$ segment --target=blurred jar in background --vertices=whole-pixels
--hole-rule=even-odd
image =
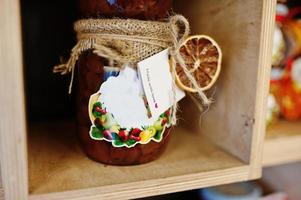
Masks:
[[[276,121],[279,116],[279,110],[281,115],[281,116],[290,121],[301,119],[301,58],[298,57],[301,55],[301,20],[297,18],[301,13],[301,7],[294,7],[289,9],[285,4],[277,3],[276,26],[274,36],[271,79],[270,83],[270,94],[268,102],[267,123],[269,125]]]
[[[280,109],[275,97],[271,92],[268,97],[267,113],[266,120],[267,125],[270,125],[277,121],[277,120],[279,117],[280,113]]]
[[[298,58],[294,60],[288,60],[287,65],[285,69],[283,78],[281,79],[279,89],[276,91],[274,91],[275,96],[278,103],[279,104],[281,113],[284,118],[291,121],[300,119],[301,117],[301,57]]]
[[[286,21],[289,11],[288,7],[284,4],[277,3],[276,12],[276,21],[274,35],[273,39],[272,58],[272,68],[271,72],[270,91],[268,98],[267,112],[266,119],[266,123],[268,126],[276,122],[280,115],[280,109],[277,101],[275,97],[279,93],[281,86],[281,80],[283,76],[286,59],[287,47],[286,41],[283,29],[283,23]]]
[[[301,20],[299,19],[294,18],[301,13],[301,7],[296,7],[290,9],[285,21],[283,24],[283,31],[285,32],[287,44],[287,57],[295,57],[301,54]]]
[[[283,4],[278,4],[276,10],[276,21],[274,35],[273,41],[272,58],[272,66],[275,67],[280,67],[284,65],[285,61],[286,54],[287,48],[286,42],[283,30],[283,24],[288,14],[289,10],[287,6]]]

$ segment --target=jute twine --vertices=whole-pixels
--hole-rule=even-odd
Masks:
[[[66,74],[71,72],[71,79],[69,87],[69,94],[71,93],[74,76],[74,69],[77,61],[82,53],[88,50],[92,49],[95,54],[108,59],[111,66],[121,68],[126,64],[131,64],[133,67],[138,62],[155,54],[169,47],[170,55],[173,57],[172,62],[173,92],[174,101],[172,111],[172,120],[173,124],[176,124],[177,120],[176,114],[178,105],[175,99],[176,77],[176,72],[175,68],[177,62],[182,67],[184,72],[196,90],[202,105],[210,105],[211,101],[202,91],[193,75],[189,71],[182,57],[179,52],[180,47],[182,43],[188,36],[190,32],[189,24],[186,18],[181,15],[171,16],[168,22],[148,21],[129,19],[92,19],[80,20],[75,23],[74,28],[77,34],[78,42],[72,50],[70,58],[66,63],[54,67],[54,73]]]

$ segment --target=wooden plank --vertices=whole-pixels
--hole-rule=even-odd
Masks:
[[[214,0],[206,1],[192,0],[188,2],[179,0],[176,5],[178,11],[188,17],[191,23],[192,32],[196,34],[206,34],[212,36],[221,46],[223,53],[223,63],[221,75],[216,88],[215,102],[208,113],[202,118],[202,133],[212,139],[218,145],[247,163],[251,163],[252,177],[259,177],[261,172],[262,149],[264,138],[264,124],[271,60],[271,47],[274,22],[276,0],[271,0],[263,1],[259,0],[253,1]]]
[[[1,93],[0,104],[0,157],[3,186],[6,200],[23,200],[27,199],[28,193],[28,185],[26,149],[26,138],[25,115],[24,90],[23,81],[22,52],[21,32],[20,15],[19,0],[2,0],[0,8],[0,89]]]
[[[30,128],[29,147],[29,161],[30,199],[99,199],[103,198],[118,199],[136,198],[173,192],[220,184],[245,180],[249,179],[249,167],[241,162],[239,160],[213,145],[198,134],[193,134],[182,128],[178,128],[173,131],[171,140],[166,152],[156,161],[142,165],[126,167],[106,166],[90,160],[82,153],[75,136],[76,129],[73,123],[65,122],[54,123],[38,124]]]
[[[264,166],[269,166],[288,163],[292,162],[301,161],[301,122],[290,122],[283,120],[273,125],[267,129],[267,134],[265,143],[264,148],[263,160]]]
[[[108,199],[114,200],[139,198],[165,194],[174,192],[178,192],[186,190],[197,189],[201,188],[220,184],[222,179],[225,184],[234,182],[235,180],[239,182],[248,180],[248,173],[246,173],[249,169],[246,167],[238,167],[231,170],[218,170],[211,173],[210,172],[197,174],[186,175],[178,177],[164,178],[160,179],[150,180],[139,182],[134,182],[123,184],[108,186],[79,190],[64,192],[43,194],[31,195],[29,199],[32,200],[85,200]],[[215,181],[213,177],[216,177]]]
[[[276,0],[268,0],[263,2],[261,25],[260,46],[259,53],[259,58],[257,66],[259,67],[257,78],[257,88],[255,110],[253,132],[251,147],[251,154],[250,158],[251,170],[251,176],[254,178],[258,178],[261,176],[262,168],[262,163],[263,147],[266,124],[267,98],[268,98],[270,77],[270,67],[272,63],[271,59],[272,57],[272,50],[274,30],[275,22]]]

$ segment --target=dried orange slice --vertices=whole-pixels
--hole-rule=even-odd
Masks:
[[[183,43],[180,48],[180,54],[184,60],[188,70],[193,75],[202,91],[210,89],[217,79],[221,70],[222,54],[221,50],[217,43],[213,39],[208,36],[204,35],[196,35],[187,38]],[[177,62],[176,67],[176,79],[177,83],[180,88],[189,92],[197,92],[188,78],[185,73],[182,67]]]

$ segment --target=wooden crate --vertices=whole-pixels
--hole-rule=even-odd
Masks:
[[[282,120],[273,125],[267,129],[266,139],[264,147],[263,162],[264,166],[270,166],[289,163],[294,162],[301,161],[301,124],[299,121],[295,122],[290,122]]]
[[[224,55],[222,74],[216,88],[215,103],[203,118],[199,127],[199,115],[195,106],[187,99],[183,102],[182,125],[174,129],[170,145],[164,155],[158,160],[145,165],[129,167],[119,167],[107,166],[93,162],[84,155],[79,148],[75,137],[75,124],[71,121],[61,121],[51,122],[41,119],[39,123],[33,123],[25,120],[23,72],[22,62],[19,2],[15,0],[2,0],[0,8],[0,20],[1,24],[0,41],[0,83],[1,91],[8,91],[1,96],[0,103],[5,106],[0,106],[1,120],[0,125],[1,168],[6,199],[17,200],[30,199],[35,200],[53,199],[57,200],[80,199],[119,199],[136,198],[186,190],[209,186],[253,179],[260,177],[265,121],[265,109],[269,78],[272,34],[273,34],[275,0],[258,0],[250,1],[228,0],[221,1],[217,0],[193,0],[189,1],[177,0],[175,4],[175,10],[187,16],[191,23],[193,33],[209,34],[214,37],[223,49]],[[187,121],[197,123],[197,128],[187,127]],[[28,150],[27,143],[26,132],[28,136]]]

